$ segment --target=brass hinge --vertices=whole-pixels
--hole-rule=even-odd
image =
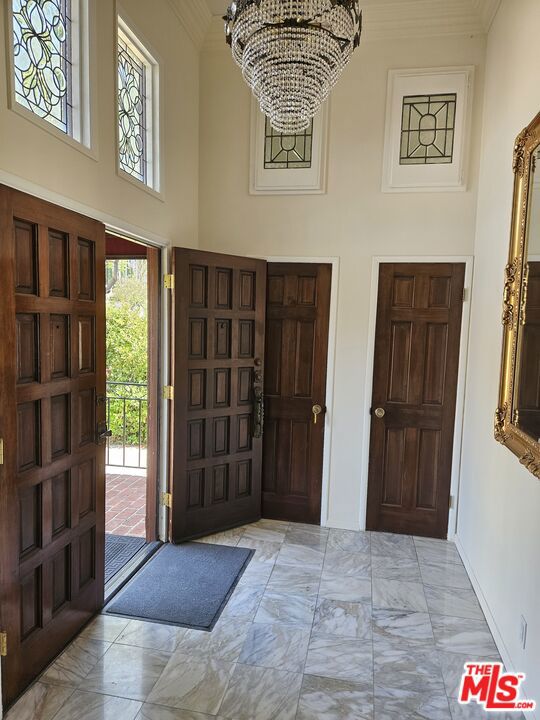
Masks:
[[[463,302],[468,302],[469,298],[469,290],[468,288],[464,288],[463,291]]]
[[[172,497],[171,493],[166,492],[161,494],[161,504],[166,507],[168,508],[172,508]]]
[[[0,657],[6,657],[7,655],[7,633],[5,632],[0,632]]]
[[[168,400],[173,400],[174,398],[174,387],[170,385],[168,385],[163,387],[162,391],[162,395],[163,399]]]
[[[4,463],[4,442],[3,438],[0,438],[0,465],[3,465]]]
[[[173,274],[168,274],[164,275],[164,285],[165,289],[173,290],[175,286],[175,279]]]

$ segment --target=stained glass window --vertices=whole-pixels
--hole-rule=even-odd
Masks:
[[[16,101],[38,116],[48,121],[65,133],[71,135],[73,119],[72,84],[71,0],[12,0],[14,87]]]
[[[401,137],[400,164],[404,165],[423,164],[450,164],[453,159],[457,96],[454,92],[453,94],[409,96],[403,98]]]
[[[282,134],[273,129],[268,118],[266,118],[265,133],[265,144],[264,165],[265,169],[289,169],[298,168],[302,169],[311,168],[312,158],[313,132],[313,120],[310,125],[302,134]]]
[[[149,72],[149,67],[128,42],[126,37],[119,33],[118,44],[118,113],[119,135],[119,163],[122,170],[144,183],[148,181],[147,111],[148,105],[147,87]]]

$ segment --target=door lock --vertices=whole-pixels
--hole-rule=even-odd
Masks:
[[[382,419],[385,415],[386,414],[384,408],[382,408],[378,407],[380,408],[376,408],[374,412],[375,416],[379,419]]]

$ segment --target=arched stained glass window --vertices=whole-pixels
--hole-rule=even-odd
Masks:
[[[46,120],[68,135],[72,135],[73,117],[72,84],[72,51],[71,0],[12,0],[14,93],[16,101],[38,116]]]

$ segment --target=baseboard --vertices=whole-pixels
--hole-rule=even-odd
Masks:
[[[523,668],[517,668],[514,663],[506,646],[502,635],[497,625],[496,621],[480,584],[458,535],[454,535],[453,540],[465,567],[486,619],[486,621],[491,632],[498,650],[506,669],[511,672],[521,672]],[[538,716],[537,712],[526,712],[526,720],[540,720]],[[523,699],[529,699],[525,693],[523,693]]]

